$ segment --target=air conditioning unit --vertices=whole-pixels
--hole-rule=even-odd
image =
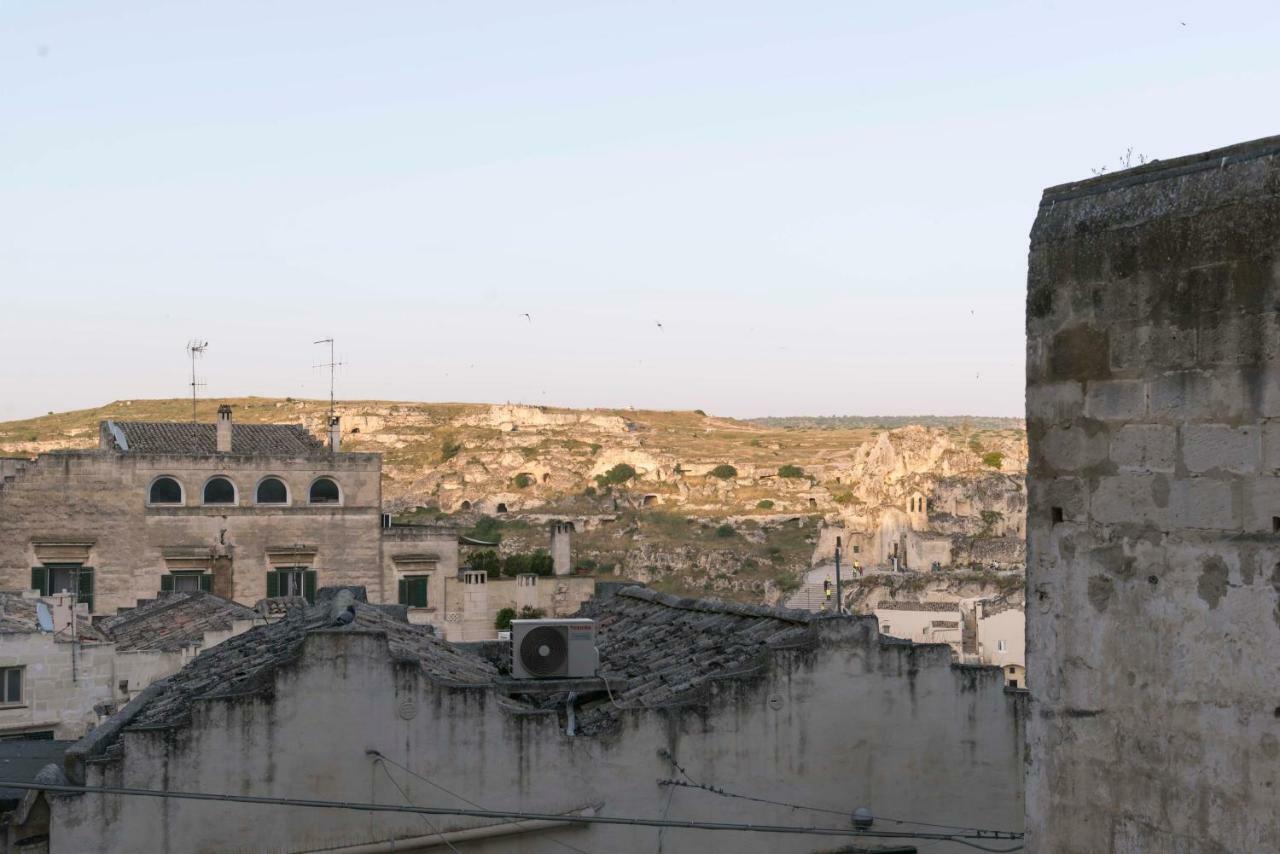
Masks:
[[[558,619],[513,620],[511,624],[512,644],[512,677],[518,679],[564,678],[596,677],[598,668],[598,654],[595,647],[595,622],[591,619]]]

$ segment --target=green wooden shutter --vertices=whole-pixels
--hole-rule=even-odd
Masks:
[[[313,570],[307,570],[303,572],[304,578],[304,595],[309,604],[314,604],[316,591],[316,572]]]
[[[427,602],[428,578],[418,578],[414,580],[412,602],[415,607],[427,607],[428,601]]]
[[[408,587],[409,589],[408,580],[401,577],[398,582],[398,602],[402,605],[410,605]]]
[[[78,597],[79,601],[86,604],[90,613],[94,611],[94,571],[92,567],[81,567],[79,573],[79,584]]]
[[[279,574],[275,571],[269,571],[267,574],[267,583],[266,596],[269,598],[274,598],[279,596]]]
[[[199,582],[200,590],[204,592],[211,592],[212,588],[213,576],[209,573],[204,573],[199,576]]]
[[[174,590],[174,576],[171,574],[166,574],[161,576],[160,582],[160,592],[170,592]]]
[[[31,571],[31,588],[41,595],[49,595],[48,569],[42,566],[40,567],[33,567]]]

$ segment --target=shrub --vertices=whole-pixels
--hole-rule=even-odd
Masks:
[[[495,628],[499,631],[509,631],[511,628],[511,621],[516,618],[516,612],[514,608],[508,607],[498,610],[495,621]]]
[[[774,502],[769,499],[762,499],[757,503],[756,508],[763,510],[769,510],[774,508]]]
[[[701,416],[706,417],[707,414],[704,410],[700,409],[696,409],[693,411],[697,414]]]
[[[504,576],[513,577],[517,575],[530,573],[542,576],[549,576],[554,574],[554,562],[549,553],[544,550],[538,550],[532,553],[519,553],[508,555],[501,560],[501,571]]]
[[[583,490],[583,495],[587,497],[595,497],[597,494],[597,489],[593,486],[588,486]]]
[[[466,535],[472,538],[492,542],[499,542],[501,538],[502,523],[498,520],[486,515],[479,518],[471,530]]]
[[[531,474],[525,473],[518,473],[513,480],[514,486],[519,489],[525,489],[534,484],[536,479]]]
[[[457,456],[463,448],[463,443],[454,436],[449,433],[442,437],[440,460],[446,462]]]
[[[577,561],[575,565],[575,569],[591,572],[596,570],[599,565],[597,561],[591,558],[584,558]]]
[[[715,530],[715,534],[717,537],[726,538],[732,537],[736,535],[736,531],[734,527],[727,523],[719,525]]]
[[[521,610],[519,616],[520,619],[541,619],[546,613],[541,609],[530,606],[524,606]]]
[[[729,464],[719,464],[709,472],[709,475],[721,479],[730,479],[738,476],[738,470],[733,466]]]
[[[983,464],[992,468],[998,469],[1002,467],[1003,459],[1003,453],[996,451],[993,451],[983,454],[982,459]]]
[[[486,549],[473,552],[468,556],[466,563],[467,568],[472,571],[485,571],[492,575],[497,575],[500,570],[501,562],[496,552]]]
[[[598,486],[602,488],[614,485],[620,485],[632,479],[636,476],[636,470],[631,465],[624,463],[620,463],[609,469],[604,475],[597,475],[595,479]]]
[[[859,499],[850,491],[845,491],[834,496],[833,500],[838,504],[847,505],[855,503],[861,503]]]
[[[779,468],[777,474],[780,477],[797,479],[807,477],[804,471],[801,467],[791,464],[786,464]]]

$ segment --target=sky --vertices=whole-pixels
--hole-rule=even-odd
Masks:
[[[205,396],[328,396],[327,352],[315,339],[337,339],[339,398],[707,410],[718,415],[919,414],[1021,415],[1023,408],[1023,314],[1028,236],[1042,189],[1145,158],[1172,157],[1280,132],[1280,3],[1167,3],[543,2],[19,2],[0,0],[0,420],[101,405],[112,400],[189,395],[188,340],[209,342],[198,368]]]

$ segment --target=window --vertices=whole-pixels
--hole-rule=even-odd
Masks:
[[[428,606],[428,586],[429,576],[424,575],[405,576],[399,580],[399,604],[414,607],[424,608]]]
[[[288,491],[283,481],[275,477],[267,477],[258,484],[255,500],[257,504],[288,504]]]
[[[229,479],[222,477],[213,477],[204,486],[203,503],[207,505],[226,504],[234,504],[236,500],[235,488]]]
[[[31,588],[43,596],[49,596],[58,593],[76,593],[76,602],[86,604],[89,611],[93,612],[94,598],[94,572],[92,567],[68,564],[55,564],[32,568]]]
[[[881,626],[881,634],[889,634],[891,630],[891,625],[886,623]]]
[[[200,571],[181,571],[168,574],[161,577],[161,592],[210,592],[212,588],[212,576],[208,573]]]
[[[316,571],[303,567],[285,567],[267,573],[267,598],[301,596],[306,598],[309,603],[314,604],[316,587]]]
[[[309,496],[310,503],[317,504],[324,504],[328,503],[335,504],[340,502],[340,494],[338,486],[332,478],[322,477],[314,481],[311,486]]]
[[[9,667],[0,669],[0,692],[2,692],[0,703],[7,706],[22,705],[23,699],[24,667]]]
[[[997,652],[1007,652],[1007,645],[1005,640],[997,640]]]
[[[148,500],[149,504],[174,504],[179,505],[183,504],[183,494],[181,484],[172,477],[164,476],[154,480],[150,487]]]
[[[1015,688],[1015,689],[1019,687],[1019,683],[1017,679],[1008,679],[1008,687]]]

